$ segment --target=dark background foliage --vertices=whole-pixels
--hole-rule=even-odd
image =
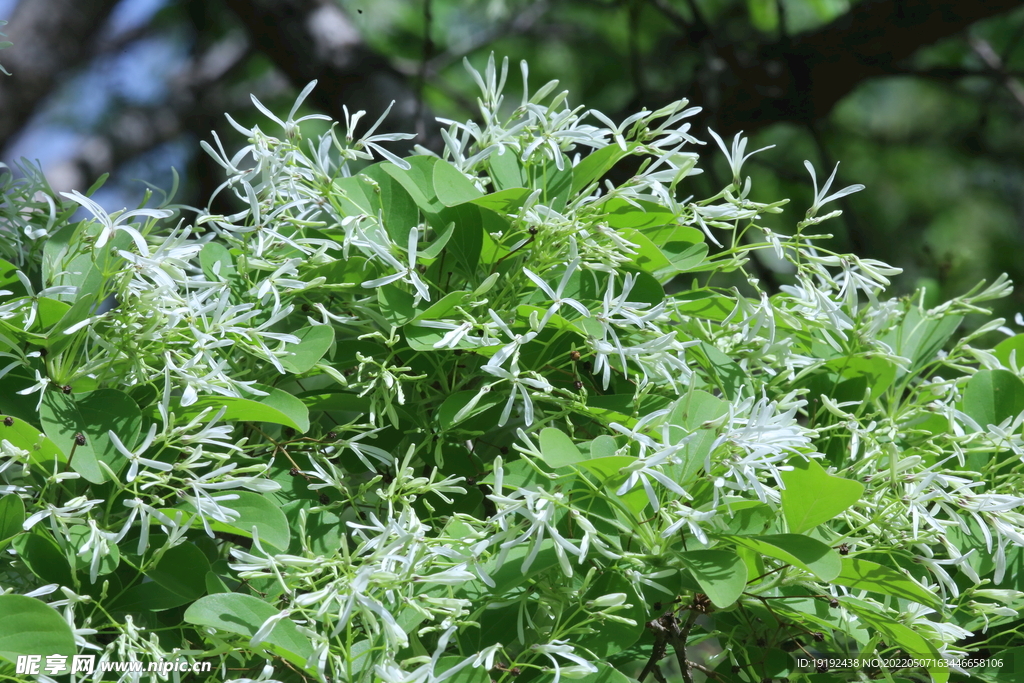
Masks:
[[[55,190],[85,189],[104,172],[114,177],[97,196],[112,209],[138,202],[144,188],[139,178],[169,188],[171,165],[184,176],[179,202],[202,205],[222,176],[196,144],[215,131],[234,148],[241,143],[222,115],[225,111],[246,124],[257,121],[248,96],[252,92],[274,109],[286,110],[297,90],[315,77],[320,83],[307,105],[343,119],[342,105],[369,111],[369,120],[395,100],[388,127],[418,133],[422,144],[437,148],[432,116],[464,118],[474,115],[475,85],[460,63],[464,55],[480,68],[490,52],[511,58],[508,103],[518,103],[520,58],[529,61],[533,88],[555,77],[571,92],[570,101],[598,109],[616,119],[684,96],[706,109],[694,125],[697,136],[709,141],[708,125],[727,137],[741,130],[752,136],[749,149],[776,144],[747,163],[759,199],[793,198],[788,211],[768,224],[785,232],[808,206],[812,189],[801,162],[809,158],[822,176],[840,159],[839,185],[861,182],[869,188],[841,202],[845,215],[834,227],[839,247],[901,266],[900,292],[925,284],[934,302],[1004,271],[1024,282],[1024,11],[1016,0],[397,0],[0,0],[0,15],[15,46],[0,55],[13,76],[0,79],[0,147],[3,160],[39,159]],[[720,157],[692,187],[696,195],[725,184]],[[769,283],[787,279],[781,264],[763,262],[760,270]],[[1022,288],[999,311],[1005,315],[1021,309]]]

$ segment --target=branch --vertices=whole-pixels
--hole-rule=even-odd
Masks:
[[[0,80],[0,147],[4,147],[17,132],[26,124],[38,105],[54,88],[71,66],[81,64],[90,53],[93,40],[118,0],[33,0],[19,3],[6,31],[14,46],[4,52],[3,64],[12,73],[11,77]]]
[[[1024,108],[1024,87],[1019,80],[1006,72],[1004,67],[1003,60],[986,40],[973,35],[969,40],[971,46],[974,51],[992,71],[1003,78],[1005,86],[1020,105]]]
[[[811,123],[827,115],[838,101],[867,79],[901,72],[901,64],[921,47],[960,33],[974,22],[1019,8],[1018,0],[864,0],[833,22],[817,29],[790,37],[784,41],[751,47],[742,44],[718,45],[716,49],[729,67],[708,82],[699,84],[696,100],[705,105],[715,103],[708,115],[721,134],[755,129],[778,122]]]
[[[300,88],[316,78],[320,83],[307,100],[335,119],[344,119],[343,104],[351,104],[353,109],[366,109],[371,122],[394,101],[395,105],[380,131],[413,131],[416,127],[417,97],[406,78],[392,67],[387,59],[366,45],[355,25],[332,0],[224,0],[248,32],[254,45],[271,59],[296,87]],[[435,140],[427,140],[428,146],[436,146]]]

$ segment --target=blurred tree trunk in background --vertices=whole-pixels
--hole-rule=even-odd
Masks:
[[[296,92],[314,78],[320,82],[306,103],[340,121],[348,111],[367,110],[361,131],[394,102],[381,131],[417,132],[419,144],[439,149],[433,116],[461,119],[475,115],[476,87],[459,64],[465,56],[479,65],[491,53],[529,61],[533,88],[554,77],[571,91],[570,101],[603,111],[615,120],[641,107],[653,109],[684,96],[705,109],[692,123],[695,136],[709,141],[706,130],[754,135],[750,149],[775,143],[775,151],[754,157],[747,168],[765,191],[792,197],[797,208],[810,196],[804,158],[826,173],[842,158],[844,181],[866,183],[872,191],[843,200],[838,248],[894,262],[909,271],[908,284],[934,284],[933,293],[952,294],[964,283],[1005,270],[1023,280],[1024,193],[1024,11],[1019,0],[20,0],[6,30],[13,45],[0,58],[14,76],[0,78],[0,145],[6,161],[21,153],[40,158],[56,190],[84,189],[105,172],[123,169],[105,191],[121,193],[116,202],[136,201],[124,181],[136,177],[157,178],[172,164],[186,168],[183,200],[201,203],[220,182],[219,169],[195,149],[215,131],[231,146],[238,142],[221,113],[255,124],[250,92],[276,110],[286,110]],[[703,147],[709,179],[725,171],[714,145]],[[513,68],[505,106],[519,104],[520,79]],[[792,216],[766,218],[771,229],[788,230]],[[632,173],[627,161],[614,172]],[[62,135],[69,148],[54,150]],[[704,178],[691,179],[697,192]]]
[[[19,3],[6,31],[8,37],[15,45],[4,53],[4,65],[14,76],[0,80],[0,147],[24,126],[38,106],[60,81],[89,55],[96,35],[119,0],[32,0]]]

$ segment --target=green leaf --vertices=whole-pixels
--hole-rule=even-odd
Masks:
[[[882,565],[855,557],[843,557],[841,572],[830,582],[858,590],[865,590],[885,595],[902,598],[923,604],[938,610],[942,609],[941,599],[934,593],[926,589],[909,577],[898,571]]]
[[[668,225],[675,225],[675,214],[657,204],[641,200],[634,202],[641,207],[638,208],[632,203],[620,198],[612,198],[603,204],[602,207],[606,213],[604,218],[612,228],[633,228],[645,231],[650,228],[661,227]]]
[[[18,555],[31,572],[48,583],[55,583],[65,586],[74,586],[70,564],[58,545],[48,533],[34,529],[32,532],[18,535],[14,538],[13,545]]]
[[[907,626],[877,611],[874,606],[852,597],[847,596],[839,599],[842,605],[857,615],[860,620],[880,632],[887,643],[900,649],[910,658],[942,661],[943,659],[930,641]],[[949,671],[943,662],[941,666],[927,668],[935,683],[945,683],[949,677]]]
[[[824,581],[831,581],[840,574],[842,563],[840,556],[824,543],[810,537],[797,534],[781,534],[777,535],[747,536],[729,535],[722,538],[793,566],[813,574]]]
[[[333,412],[348,412],[361,414],[369,412],[370,406],[370,398],[345,391],[327,392],[329,393],[312,392],[302,395],[301,399],[310,411]]]
[[[917,308],[912,308],[906,316],[900,326],[885,336],[882,341],[895,350],[898,355],[910,359],[912,363],[909,372],[914,372],[933,359],[962,321],[963,316],[948,316],[937,319],[926,318],[924,312]],[[898,378],[904,376],[908,371],[900,369],[897,374]]]
[[[488,159],[490,174],[496,189],[500,191],[512,188],[526,188],[526,182],[524,178],[522,167],[516,153],[515,153],[502,146],[501,153],[492,154]]]
[[[446,246],[455,230],[455,223],[453,222],[440,231],[435,230],[437,236],[433,242],[418,251],[418,259],[434,259],[439,256],[443,248]]]
[[[996,345],[992,351],[993,355],[1006,367],[1011,367],[1010,359],[1012,354],[1018,368],[1024,366],[1024,334],[1021,334],[1008,338]]]
[[[288,521],[284,513],[268,499],[258,493],[246,491],[232,491],[231,493],[238,496],[238,500],[226,500],[220,504],[224,507],[234,510],[239,513],[239,517],[231,523],[210,522],[212,528],[223,527],[222,530],[252,538],[252,528],[256,526],[261,544],[273,546],[283,553],[288,550],[290,539],[290,529]]]
[[[132,586],[116,597],[111,606],[111,611],[131,613],[148,612],[157,612],[172,609],[190,603],[190,599],[155,582],[148,582]]]
[[[1015,417],[1024,410],[1024,382],[1010,371],[1001,369],[997,370],[980,370],[969,379],[963,393],[963,410],[983,428],[991,424],[997,424],[1010,417]]]
[[[60,655],[69,658],[78,653],[73,632],[61,613],[36,598],[8,594],[0,597],[0,657],[14,663],[19,655],[38,655],[44,657],[51,655]]]
[[[360,286],[362,282],[375,279],[379,273],[375,264],[360,256],[353,255],[346,259],[339,259],[309,270],[309,279],[324,277],[326,282],[317,289],[334,290],[349,289]]]
[[[488,194],[472,200],[471,203],[495,212],[499,214],[506,215],[514,212],[521,208],[530,194],[530,191],[524,188],[515,187]]]
[[[435,157],[427,156],[412,156],[405,159],[411,166],[407,171],[389,162],[380,165],[381,169],[401,184],[418,207],[424,211],[436,214],[446,207],[436,196],[433,183],[433,166],[439,160]]]
[[[0,419],[0,439],[8,441],[15,447],[29,452],[34,462],[52,465],[55,459],[63,463],[67,461],[66,455],[56,445],[52,440],[38,429],[22,419],[11,417],[12,422],[9,426]],[[9,409],[4,403],[4,411]]]
[[[555,428],[548,427],[541,430],[539,438],[540,447],[544,461],[550,467],[554,469],[571,465],[586,459],[568,435]]]
[[[575,683],[635,683],[633,679],[629,678],[609,664],[601,661],[598,661],[593,664],[598,668],[595,673],[585,675],[581,677],[570,679]],[[539,683],[552,683],[554,680],[554,673],[545,673],[535,680]],[[568,680],[568,676],[562,676],[561,680]]]
[[[0,498],[0,547],[4,546],[6,541],[22,531],[22,525],[25,519],[25,509],[24,504],[20,497],[16,494],[9,494]]]
[[[344,215],[358,215],[362,214],[375,215],[381,206],[380,199],[376,189],[366,178],[372,179],[379,186],[381,176],[392,177],[384,173],[379,173],[381,164],[375,164],[365,169],[359,174],[355,176],[337,178],[333,181],[334,187],[333,197],[337,200]]]
[[[37,314],[36,319],[33,323],[33,328],[42,334],[59,322],[71,307],[69,304],[53,299],[42,297],[37,301]]]
[[[672,267],[672,263],[653,242],[638,230],[630,228],[624,228],[619,231],[620,236],[634,244],[636,253],[630,258],[637,268],[652,274],[660,270]]]
[[[436,196],[441,203],[449,207],[474,200],[483,197],[483,193],[460,171],[447,161],[440,159],[433,164],[433,187]]]
[[[444,318],[454,311],[455,308],[464,304],[471,296],[473,292],[465,291],[455,291],[449,293],[420,313],[416,316],[416,320],[435,320]]]
[[[70,544],[76,551],[73,557],[74,570],[87,577],[90,573],[90,564],[93,556],[91,550],[84,554],[78,554],[90,539],[91,531],[88,526],[80,525],[73,525],[68,530],[67,537]],[[104,576],[116,570],[120,562],[120,552],[116,545],[110,543],[110,553],[100,558],[97,575]]]
[[[572,195],[575,196],[593,182],[597,182],[621,159],[625,156],[635,147],[637,143],[629,143],[626,151],[616,144],[609,145],[591,153],[581,160],[575,167],[572,188]]]
[[[676,308],[680,314],[697,318],[716,321],[724,321],[736,307],[736,301],[731,297],[704,292],[693,292],[679,295]]]
[[[677,260],[682,252],[694,246],[704,243],[704,234],[696,228],[674,224],[650,226],[641,228],[641,232],[664,252],[670,260]]]
[[[506,396],[502,396],[500,392],[489,392],[483,395],[477,402],[466,414],[462,415],[456,421],[456,417],[477,395],[479,391],[471,390],[457,392],[447,397],[436,412],[436,418],[443,432],[455,425],[465,421],[493,407],[502,403],[506,400]]]
[[[522,544],[511,548],[505,557],[504,562],[499,564],[496,557],[486,564],[485,569],[496,585],[491,589],[487,589],[489,594],[501,595],[524,583],[532,577],[557,565],[558,559],[553,547],[553,541],[546,539],[541,544],[539,551],[525,572],[521,569],[525,560],[532,550],[532,544]],[[467,589],[472,589],[472,585],[466,584]]]
[[[435,680],[442,680],[452,683],[492,683],[488,673],[482,666],[476,668],[466,663],[455,673],[448,676],[447,673],[464,662],[466,658],[457,656],[446,656],[439,659],[434,671]],[[365,680],[372,678],[368,676]]]
[[[363,170],[360,175],[372,178],[377,184],[376,188],[369,187],[365,192],[374,193],[383,213],[385,227],[391,239],[403,247],[407,245],[410,232],[419,222],[419,212],[418,207],[426,209],[413,197],[408,185],[390,172],[389,167],[401,171],[397,166],[386,162],[371,166]],[[411,169],[417,182],[422,180],[418,169]],[[428,194],[433,197],[432,189]],[[423,172],[428,170],[425,165]],[[369,185],[364,180],[363,185]]]
[[[447,208],[437,214],[427,216],[434,226],[454,224],[454,231],[446,249],[465,269],[467,274],[475,276],[483,244],[484,232],[493,232],[507,228],[506,221],[490,210],[481,208],[472,202]]]
[[[823,366],[829,368],[846,380],[862,380],[865,386],[870,389],[872,398],[877,398],[885,392],[896,378],[898,368],[891,360],[875,355],[868,354],[831,359]],[[863,397],[862,391],[858,399]]]
[[[282,359],[282,365],[288,370],[297,374],[308,372],[321,360],[334,342],[335,334],[332,325],[317,325],[300,329],[293,333],[302,340],[296,345],[290,345],[286,348],[294,355]]]
[[[563,153],[562,157],[563,169],[559,171],[555,160],[546,160],[539,172],[535,169],[538,174],[537,185],[543,188],[541,202],[560,212],[565,208],[573,186],[574,171],[571,163]]]
[[[728,400],[736,399],[748,382],[747,372],[727,355],[714,346],[702,341],[698,347],[708,361],[708,366],[718,383],[719,387]]]
[[[145,574],[160,585],[190,602],[207,593],[206,577],[210,570],[210,564],[205,554],[193,543],[183,543],[168,550],[162,555],[156,565]],[[234,501],[226,501],[224,505],[231,505]]]
[[[747,566],[739,555],[734,552],[723,550],[711,549],[684,552],[680,556],[685,565],[715,606],[721,609],[731,606],[741,595],[746,585],[748,578]]]
[[[765,32],[773,32],[778,26],[779,19],[778,12],[778,7],[775,0],[747,0],[748,8],[751,24],[759,30]]]
[[[620,497],[616,492],[626,478],[620,474],[621,469],[630,465],[636,460],[631,456],[615,455],[617,456],[597,457],[579,462],[580,466],[597,476],[608,491],[610,495],[620,499],[632,513],[638,513],[642,511],[650,504],[643,487],[637,487]]]
[[[186,418],[194,417],[208,407],[212,407],[215,413],[222,407],[227,408],[222,420],[229,421],[264,422],[285,425],[305,434],[309,427],[308,410],[300,399],[280,389],[256,385],[259,389],[270,392],[267,396],[260,396],[249,399],[233,397],[205,397],[186,407],[179,407],[174,410],[176,414]]]
[[[142,423],[142,414],[137,405],[128,395],[115,389],[100,389],[78,395],[66,395],[59,391],[49,390],[45,392],[40,412],[43,429],[49,437],[64,453],[71,454],[74,447],[71,467],[90,483],[99,484],[107,482],[107,473],[97,464],[104,461],[116,474],[128,460],[116,449],[107,432],[113,431],[128,450],[132,449],[138,441]],[[76,445],[75,438],[79,432],[85,437],[85,445]]]
[[[679,274],[693,271],[704,262],[709,250],[708,244],[703,243],[693,244],[678,242],[668,244],[661,248],[662,252],[670,262],[669,266],[658,270],[653,274],[659,282],[663,282]]]
[[[616,610],[612,614],[632,620],[636,623],[632,625],[606,620],[598,626],[596,632],[579,636],[578,641],[579,645],[593,652],[597,657],[602,659],[628,648],[638,640],[644,631],[646,611],[643,599],[637,595],[632,584],[619,573],[609,571],[600,576],[581,599],[582,603],[613,593],[626,593],[626,602],[630,607]]]
[[[378,306],[381,313],[388,322],[397,327],[403,325],[416,317],[415,299],[413,295],[407,292],[395,283],[377,287]]]
[[[781,501],[789,532],[800,534],[836,517],[860,499],[864,491],[864,486],[858,482],[830,475],[814,460],[804,462],[797,459],[792,462],[793,470],[781,472],[781,476],[786,488],[781,493]]]
[[[185,611],[184,620],[189,623],[202,626],[210,626],[220,630],[252,638],[266,620],[277,614],[278,610],[269,604],[253,596],[236,593],[219,593],[200,598]],[[300,634],[295,624],[291,619],[285,618],[275,625],[264,642],[278,648],[286,659],[299,666],[304,666],[307,659],[312,656],[312,647],[309,641]]]
[[[229,281],[238,274],[233,259],[227,248],[219,242],[208,242],[200,252],[200,264],[204,274],[209,280],[225,282]]]

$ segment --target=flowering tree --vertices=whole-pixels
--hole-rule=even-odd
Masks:
[[[730,163],[732,182],[712,198],[685,198],[687,178],[700,172],[686,101],[616,123],[599,112],[570,107],[553,82],[530,95],[511,108],[502,99],[508,69],[491,61],[480,75],[480,123],[444,121],[445,153],[397,157],[380,144],[406,137],[360,130],[360,111],[320,136],[306,137],[298,110],[312,83],[283,120],[261,106],[277,136],[236,126],[249,144],[236,154],[203,144],[227,173],[221,188],[246,206],[232,216],[171,206],[108,214],[85,194],[54,196],[38,173],[6,181],[0,315],[0,431],[1,659],[93,652],[100,662],[187,658],[212,661],[216,681],[624,681],[703,676],[719,681],[946,680],[968,674],[995,682],[1019,643],[1024,517],[1020,514],[1024,388],[1018,357],[1024,335],[983,345],[1002,319],[957,336],[963,318],[1011,290],[1004,278],[933,309],[882,296],[895,268],[827,250],[826,204],[861,187],[833,191],[835,170],[816,192],[813,204],[789,236],[759,228],[758,218],[786,204],[755,202],[743,170],[747,141],[712,138]],[[767,251],[792,272],[791,284],[767,293],[746,268],[754,251]],[[602,178],[628,156],[640,158],[639,172],[618,187]],[[101,673],[98,668],[73,680],[141,679],[142,673]]]

